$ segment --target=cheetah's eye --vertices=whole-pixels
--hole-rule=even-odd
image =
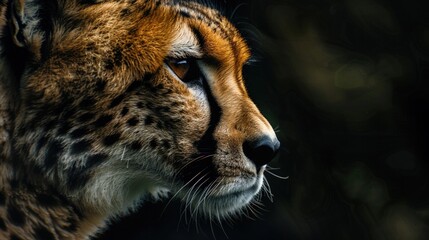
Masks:
[[[196,59],[167,59],[166,62],[167,66],[171,69],[178,78],[185,83],[189,83],[193,81],[199,80],[200,74],[197,63],[196,64]]]

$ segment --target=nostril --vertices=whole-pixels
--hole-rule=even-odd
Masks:
[[[276,139],[272,140],[269,136],[265,136],[252,140],[243,142],[243,150],[245,155],[259,168],[262,166],[267,164],[274,158],[278,151],[280,146],[280,142]]]

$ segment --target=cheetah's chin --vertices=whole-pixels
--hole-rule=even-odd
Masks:
[[[242,212],[243,209],[251,203],[260,192],[263,182],[263,175],[261,174],[252,179],[244,179],[236,178],[230,183],[218,188],[217,193],[207,194],[211,191],[203,190],[195,193],[191,196],[186,196],[182,199],[187,202],[193,214],[197,217],[201,215],[205,217],[218,219],[238,215]]]

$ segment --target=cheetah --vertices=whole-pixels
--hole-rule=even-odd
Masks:
[[[200,214],[220,218],[238,214],[260,193],[266,164],[277,154],[280,144],[271,126],[248,96],[241,69],[249,60],[250,50],[234,26],[216,10],[197,1],[153,0],[0,0],[0,239],[87,239],[101,231],[109,219],[132,211],[147,198],[160,198],[169,193],[182,200]]]

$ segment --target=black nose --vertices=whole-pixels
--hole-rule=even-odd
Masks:
[[[245,155],[255,164],[258,169],[264,165],[268,164],[275,156],[278,151],[280,146],[280,142],[276,139],[272,140],[269,136],[265,136],[249,141],[245,141],[243,144],[243,150]]]

